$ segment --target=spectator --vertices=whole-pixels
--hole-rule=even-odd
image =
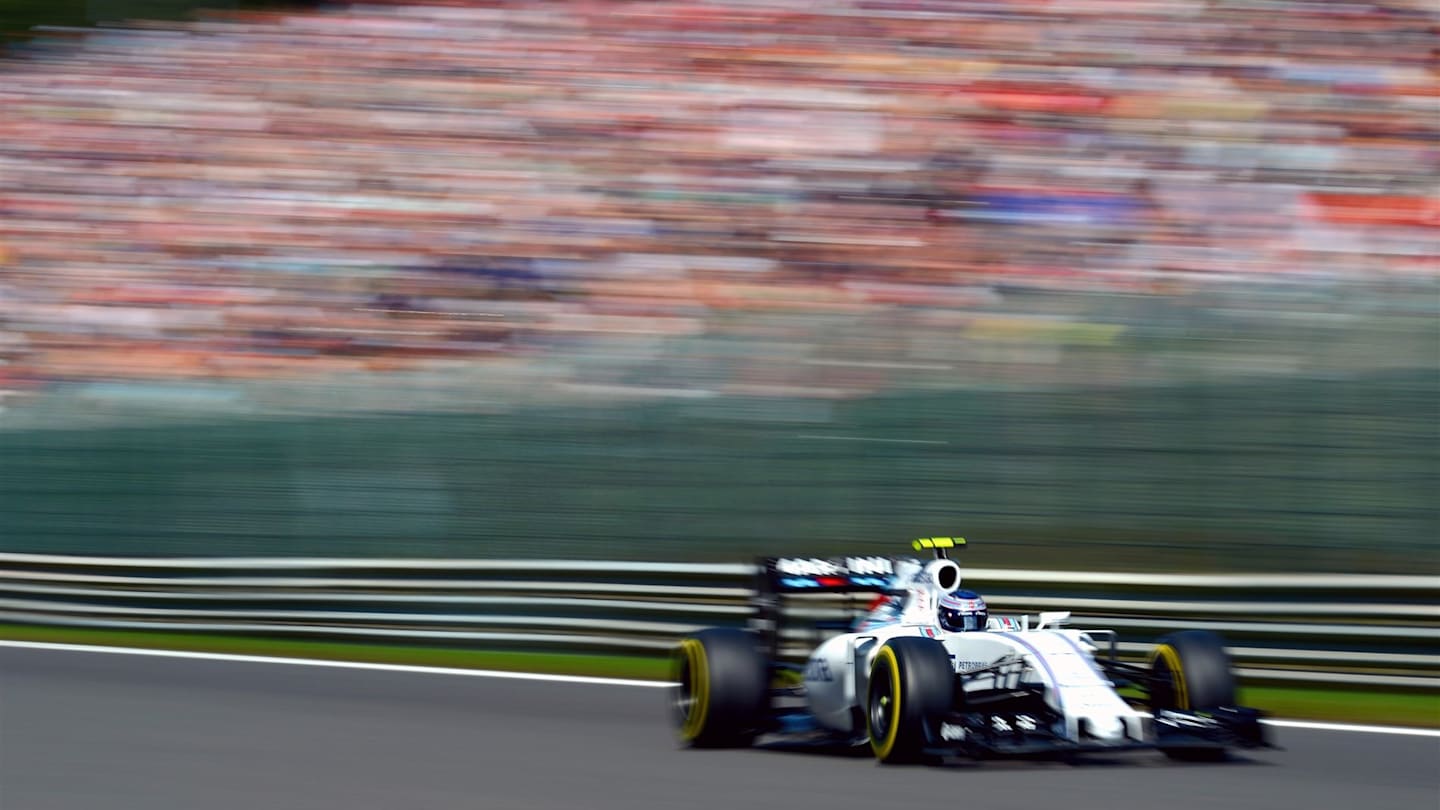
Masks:
[[[920,303],[947,309],[973,305],[976,287],[1018,286],[1172,295],[1217,280],[1435,275],[1437,155],[1432,28],[1440,18],[1427,4],[1393,1],[1358,5],[1230,0],[1035,3],[1018,0],[896,0],[892,2],[575,2],[393,2],[317,13],[230,14],[183,26],[110,29],[0,63],[0,269],[21,295],[0,296],[0,332],[24,335],[23,366],[48,379],[306,377],[409,368],[460,358],[494,357],[543,334],[602,341],[616,335],[694,333],[705,316],[728,308],[845,313]]]

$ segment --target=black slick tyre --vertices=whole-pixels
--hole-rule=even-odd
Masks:
[[[883,764],[912,763],[923,759],[925,746],[934,737],[933,728],[949,708],[954,694],[954,672],[946,649],[939,641],[919,637],[902,637],[889,640],[877,651],[870,670],[866,699],[866,723],[872,754]]]
[[[1149,701],[1153,712],[1168,710],[1202,713],[1236,705],[1236,682],[1230,659],[1221,636],[1210,631],[1188,630],[1166,635],[1159,640],[1150,658],[1151,688]],[[1173,759],[1188,760],[1218,760],[1226,757],[1225,749],[1216,747],[1162,746],[1161,751]]]
[[[1236,683],[1229,656],[1219,635],[1209,631],[1189,630],[1169,634],[1160,639],[1150,659],[1152,681],[1151,704],[1153,710],[1169,709],[1200,712],[1236,705]]]
[[[753,635],[740,629],[710,628],[682,640],[672,655],[672,674],[677,685],[672,689],[671,707],[673,719],[681,744],[702,748],[743,747],[750,745],[763,728],[766,718],[769,688],[769,667]]]

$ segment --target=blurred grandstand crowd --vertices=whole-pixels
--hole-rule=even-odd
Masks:
[[[1377,285],[1435,282],[1440,221],[1440,107],[1435,34],[1440,12],[1430,0],[1345,3],[1291,0],[705,0],[517,2],[379,3],[317,12],[215,15],[187,24],[142,24],[38,39],[0,65],[0,390],[20,391],[64,381],[298,379],[432,367],[636,336],[669,338],[723,332],[735,313],[854,317],[914,309],[965,314],[1014,289],[1181,298],[1220,284]]]

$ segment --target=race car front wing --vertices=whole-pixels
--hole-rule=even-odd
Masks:
[[[1272,747],[1266,738],[1258,710],[1245,707],[1222,707],[1206,713],[1200,713],[1160,710],[1153,719],[1157,747],[1183,748],[1255,748]]]
[[[1236,707],[1219,709],[1205,714],[1169,711],[1161,711],[1146,724],[1147,733],[1127,734],[1121,740],[1103,740],[1088,735],[1082,722],[1076,739],[1056,733],[1058,715],[1041,713],[950,713],[931,730],[927,752],[933,755],[960,755],[972,757],[1009,756],[1095,752],[1114,752],[1144,749],[1187,749],[1191,750],[1271,747],[1265,738],[1257,710]]]

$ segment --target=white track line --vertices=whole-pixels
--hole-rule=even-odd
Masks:
[[[661,681],[531,673],[444,667],[437,667],[248,655],[147,649],[137,648],[0,640],[0,647],[58,651],[129,655],[300,666],[478,677],[636,687],[668,687],[670,683]]]
[[[1264,725],[1289,728],[1385,734],[1389,735],[1440,738],[1440,730],[1384,726],[1342,724],[1308,721],[1288,720],[1266,720],[1261,721]]]
[[[348,669],[554,682],[652,688],[663,688],[671,685],[664,681],[611,678],[408,665],[337,661],[311,659],[134,648],[0,640],[0,647],[72,652],[127,655]],[[1260,722],[1274,727],[1440,738],[1440,730],[1384,726],[1342,724],[1306,721],[1265,719]]]

